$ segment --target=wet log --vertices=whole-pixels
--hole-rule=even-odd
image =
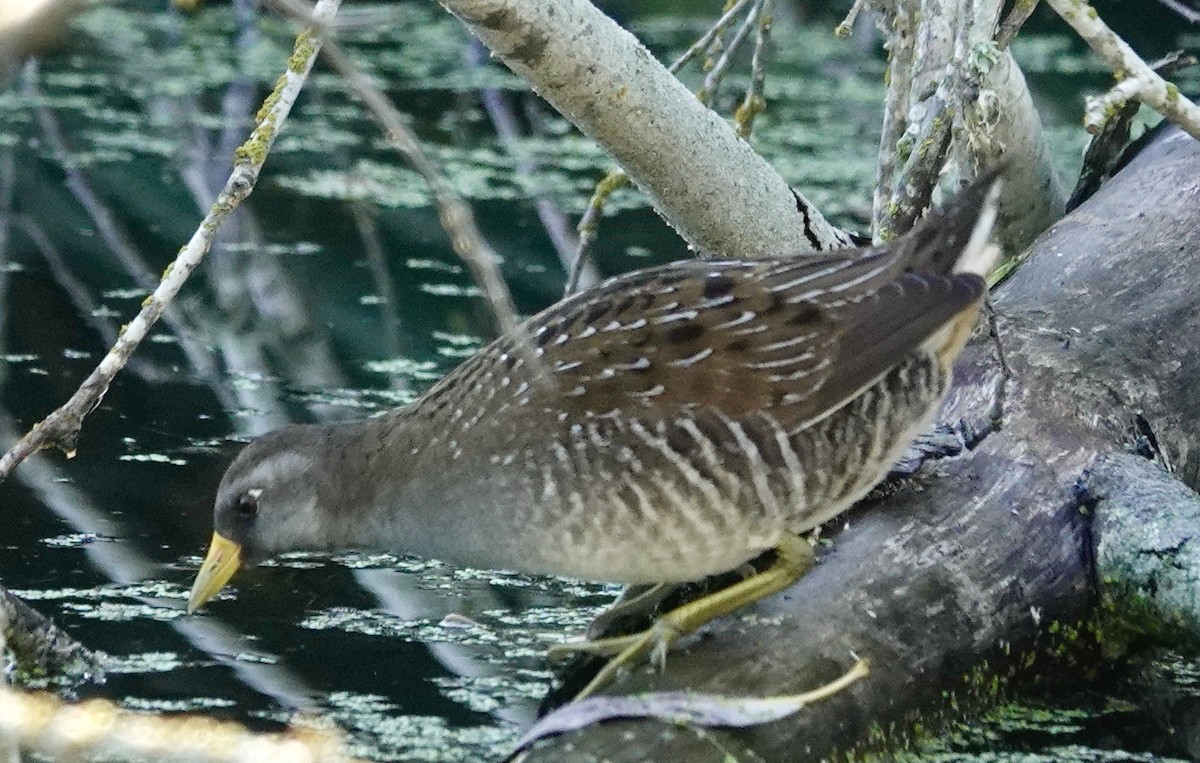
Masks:
[[[19,677],[49,677],[74,681],[81,681],[103,676],[99,657],[74,639],[57,625],[0,585],[0,657],[7,650],[13,658],[15,675]]]
[[[1105,574],[1097,569],[1093,522],[1096,511],[1125,512],[1145,502],[1101,499],[1117,492],[1113,480],[1099,480],[1102,497],[1087,490],[1111,454],[1134,450],[1147,439],[1174,465],[1175,477],[1194,488],[1200,475],[1200,279],[1200,144],[1173,128],[1163,132],[1101,191],[1035,241],[1028,259],[994,295],[1000,333],[1012,376],[1003,384],[994,344],[982,335],[963,353],[942,421],[967,421],[976,441],[959,455],[927,461],[918,472],[853,512],[816,569],[791,589],[758,605],[751,613],[722,619],[670,654],[666,670],[638,669],[607,690],[614,694],[683,689],[733,696],[764,696],[803,692],[836,677],[859,655],[871,659],[872,675],[832,698],[780,721],[743,730],[715,730],[650,719],[603,723],[536,743],[525,757],[539,761],[722,760],[726,754],[746,760],[818,760],[853,750],[901,744],[913,731],[964,711],[972,703],[1055,678],[1054,665],[1080,675],[1102,663],[1097,628]],[[1111,542],[1126,532],[1118,521],[1105,523]],[[987,412],[998,403],[1002,414],[997,428]]]

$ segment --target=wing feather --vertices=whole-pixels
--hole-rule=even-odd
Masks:
[[[688,262],[630,274],[531,318],[527,329],[552,378],[556,404],[576,414],[600,415],[647,406],[663,413],[703,405],[735,418],[768,408],[784,425],[816,420],[841,406],[982,296],[982,280],[975,276],[900,272],[902,264],[882,252],[867,251],[797,260],[753,262]]]

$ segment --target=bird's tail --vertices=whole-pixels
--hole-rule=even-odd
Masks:
[[[992,231],[996,221],[1002,169],[1001,165],[984,173],[940,208],[932,211],[909,232],[896,242],[901,258],[908,270],[942,273],[974,273],[984,278],[995,265],[1001,250],[992,240]]]

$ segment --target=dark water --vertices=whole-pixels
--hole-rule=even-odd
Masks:
[[[109,696],[134,709],[201,710],[265,726],[317,707],[352,733],[356,753],[379,760],[470,760],[494,758],[513,741],[551,679],[542,656],[546,645],[578,633],[615,590],[567,581],[452,569],[431,561],[380,556],[290,557],[247,573],[199,616],[183,617],[185,592],[207,541],[214,485],[240,442],[290,421],[325,421],[362,416],[406,402],[487,340],[492,324],[469,278],[450,250],[421,183],[388,149],[336,76],[320,70],[310,80],[248,205],[85,426],[74,460],[52,453],[29,460],[1,488],[0,581],[108,656],[106,685],[79,687],[78,696]],[[27,70],[0,93],[0,440],[7,444],[72,393],[143,299],[226,177],[231,154],[291,47],[287,26],[220,6],[186,19],[129,0],[94,10],[77,21],[70,49]],[[379,77],[475,210],[524,314],[548,305],[562,291],[563,270],[537,206],[541,202],[572,228],[607,160],[497,66],[472,63],[467,36],[431,2],[349,7],[344,38],[362,64]],[[861,227],[869,205],[883,65],[818,28],[798,29],[779,25],[779,51],[755,145],[839,224]],[[928,760],[1019,749],[1044,756],[1020,759],[1150,760],[1185,748],[1096,729],[1121,713],[1085,697],[1060,707],[1010,710],[927,751]],[[1079,163],[1081,92],[1103,87],[1104,73],[1065,38],[1040,35],[1018,48],[1040,97],[1065,177]],[[597,250],[597,269],[605,274],[685,256],[685,248],[633,192],[615,198]],[[704,21],[645,13],[628,20],[664,57],[682,49]],[[480,93],[484,85],[527,133],[502,143]],[[451,612],[469,618],[468,628],[442,623]],[[1012,725],[1023,712],[1039,720]]]

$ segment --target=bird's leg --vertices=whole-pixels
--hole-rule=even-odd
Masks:
[[[677,584],[660,583],[647,585],[636,585],[627,587],[610,607],[599,613],[588,627],[586,634],[587,639],[597,639],[605,633],[615,630],[628,630],[627,623],[641,621],[650,622],[667,602],[688,597],[688,588],[704,585],[700,583],[681,583]],[[735,573],[744,579],[753,576],[758,572],[754,565],[748,562],[729,574]]]
[[[632,586],[626,588],[612,605],[597,615],[588,628],[587,634],[589,638],[600,635],[608,630],[616,620],[625,618],[648,617],[661,605],[664,600],[677,590],[677,586],[664,583]]]
[[[551,650],[552,656],[572,652],[615,655],[574,699],[582,699],[610,681],[618,670],[649,653],[653,661],[663,666],[667,650],[673,642],[713,620],[787,588],[800,579],[811,567],[814,561],[813,551],[807,541],[788,532],[776,548],[776,558],[768,568],[750,577],[661,615],[648,630],[633,635],[558,645]]]

